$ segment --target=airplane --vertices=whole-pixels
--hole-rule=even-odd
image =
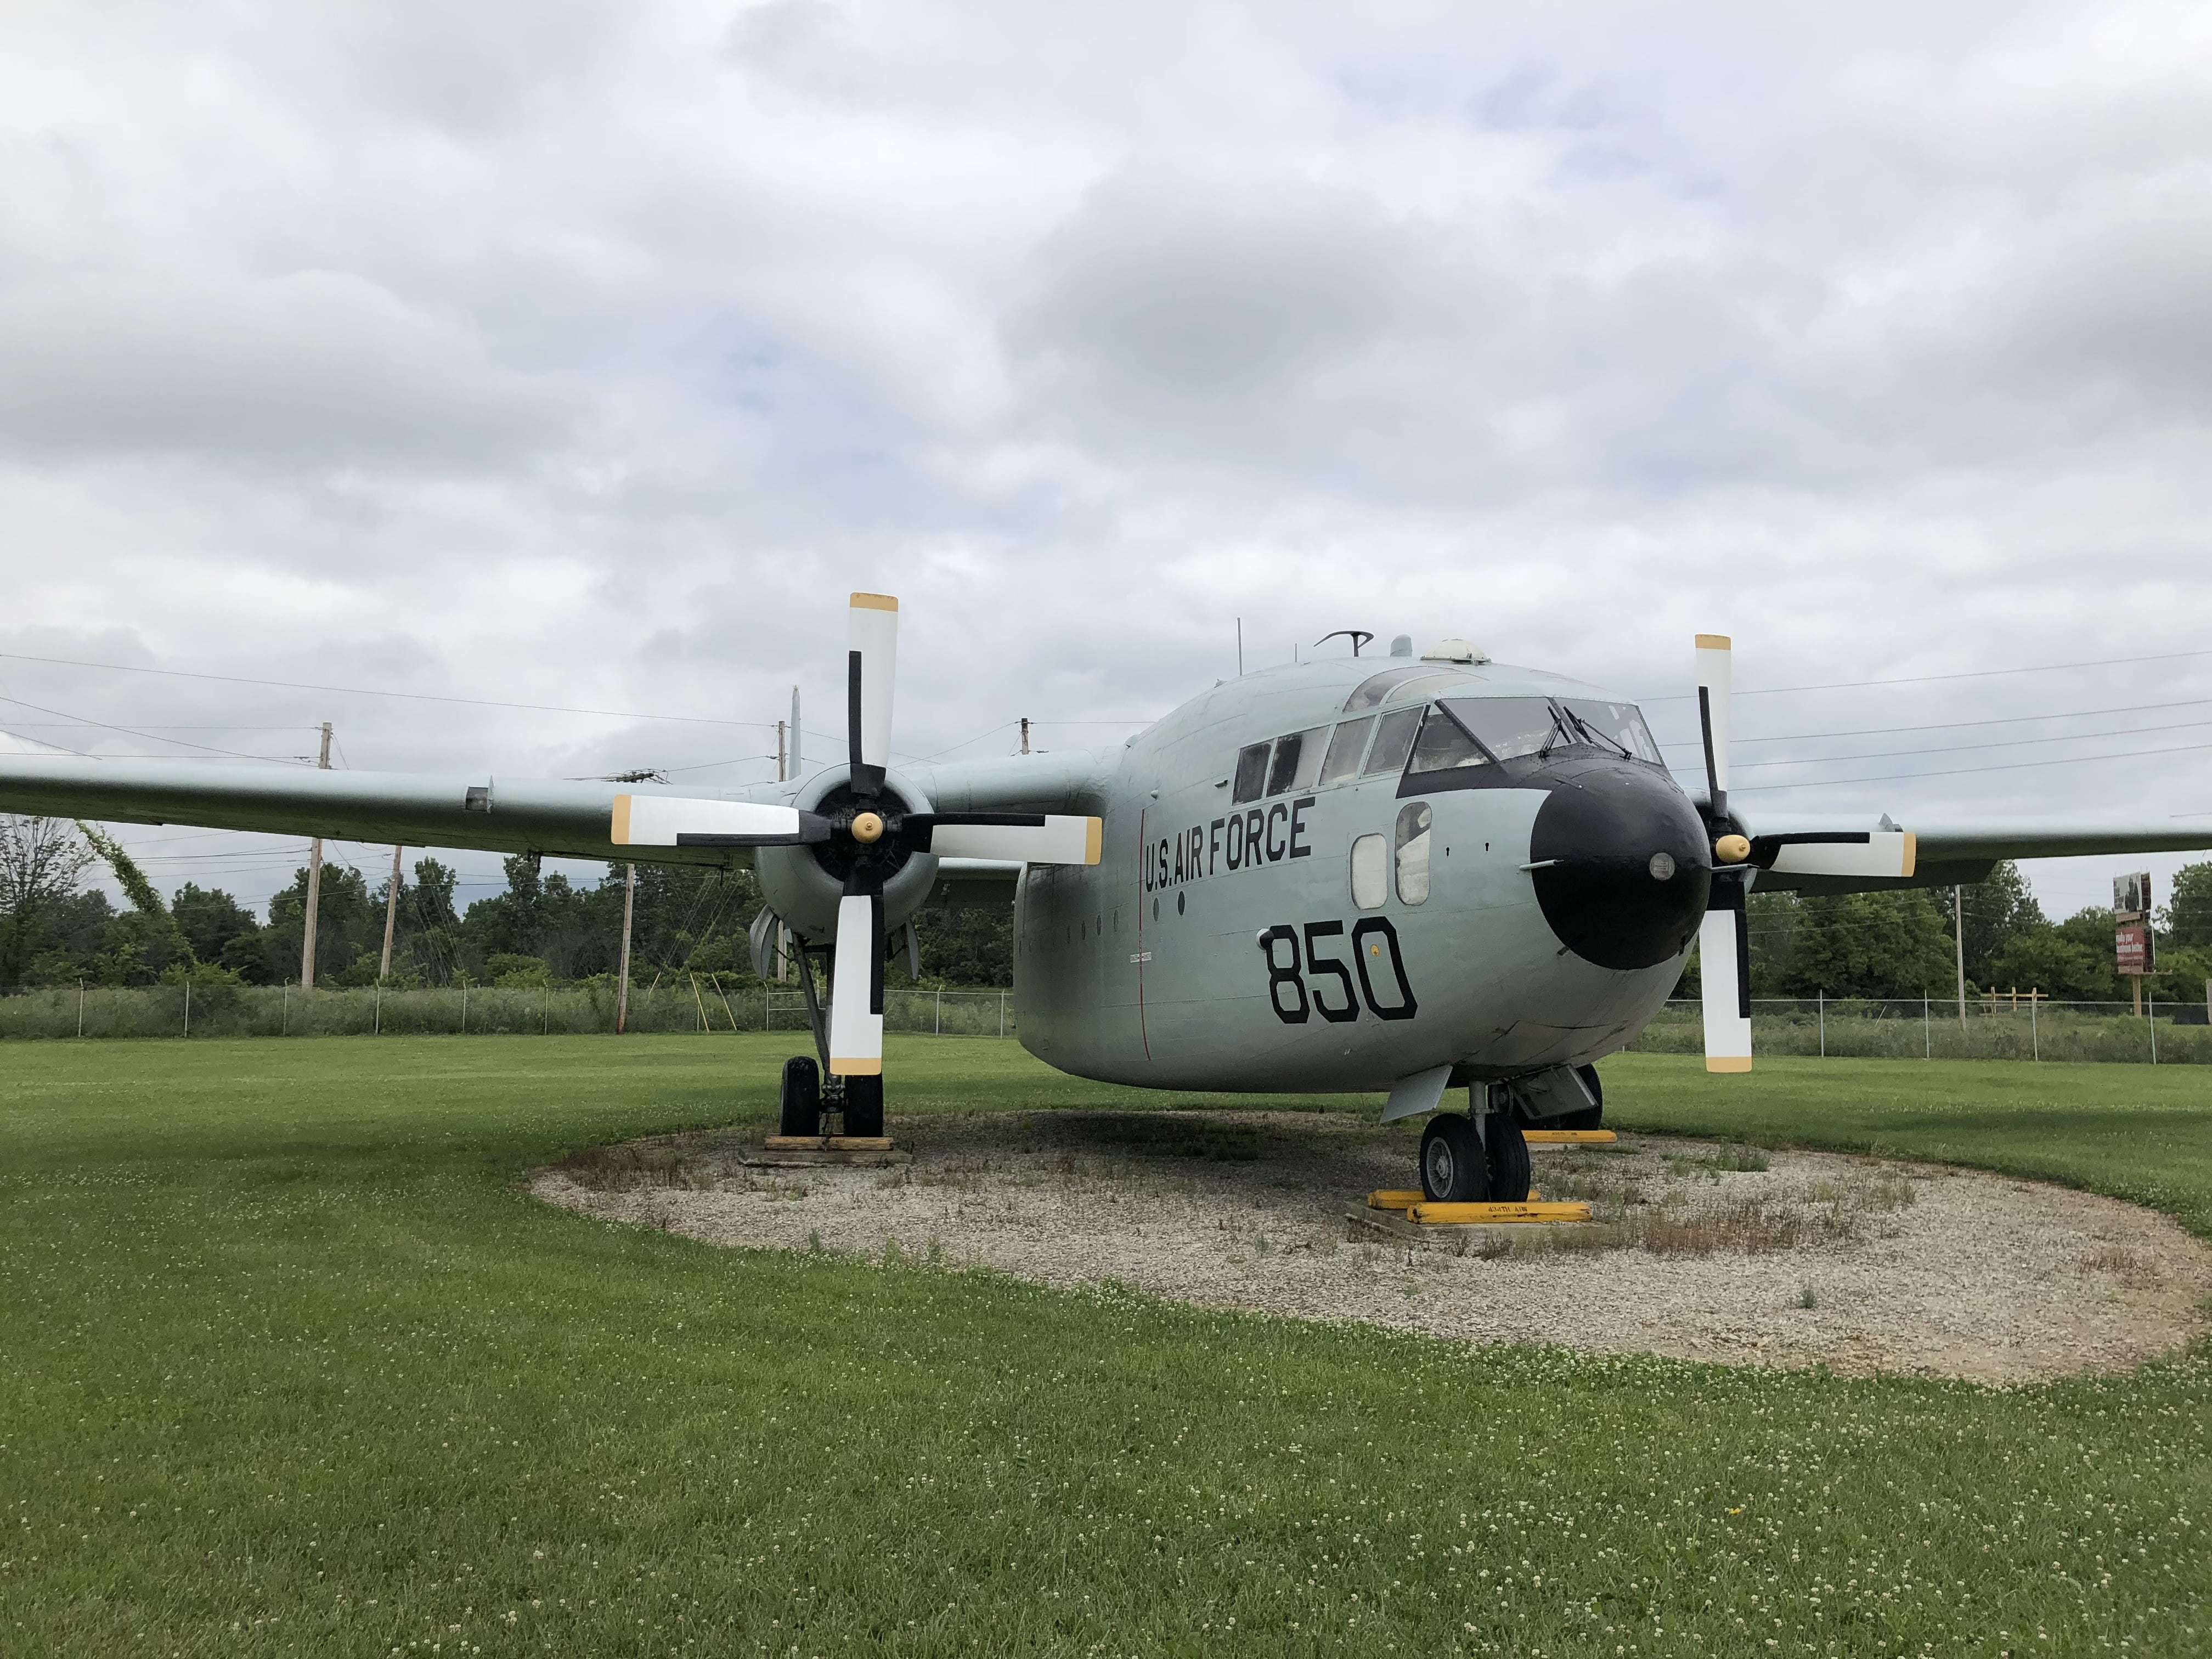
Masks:
[[[1594,1062],[1628,1046],[1665,1003],[1698,944],[1707,1068],[1741,1074],[1753,1065],[1745,901],[1752,886],[1840,892],[1979,882],[1999,860],[2212,847],[2212,825],[2176,829],[2057,821],[1901,825],[1750,814],[1729,797],[1731,641],[1700,635],[1694,643],[1705,791],[1678,785],[1633,700],[1558,674],[1496,663],[1468,641],[1447,638],[1416,658],[1405,635],[1382,659],[1353,654],[1267,669],[1216,684],[1116,747],[966,763],[890,766],[898,602],[888,595],[850,596],[847,758],[808,777],[704,794],[639,785],[0,754],[0,811],[609,860],[751,867],[767,903],[751,933],[763,977],[779,923],[797,944],[818,1055],[785,1066],[780,1127],[812,1135],[830,1109],[851,1137],[884,1133],[883,975],[889,939],[933,896],[1013,903],[1018,1036],[1029,1052],[1065,1073],[1137,1087],[1212,1091],[1385,1094],[1384,1122],[1425,1115],[1419,1175],[1431,1200],[1520,1201],[1528,1192],[1528,1127],[1597,1127],[1604,1103]],[[830,957],[829,1008],[818,1006],[811,961]],[[1462,1088],[1468,1110],[1444,1109],[1446,1091]]]

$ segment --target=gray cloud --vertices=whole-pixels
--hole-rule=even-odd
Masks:
[[[217,453],[243,465],[402,463],[461,471],[523,458],[561,436],[572,418],[568,399],[545,379],[497,369],[465,323],[407,306],[385,289],[344,272],[306,271],[243,283],[76,276],[0,292],[0,439],[28,452],[166,450]]]
[[[1446,635],[1656,696],[1680,690],[1692,631],[1735,632],[1746,685],[1858,680],[2184,649],[2209,636],[2207,275],[2205,55],[2186,7],[2151,3],[2123,31],[2083,0],[1787,15],[1720,3],[1650,15],[1623,6],[1042,9],[983,1],[920,10],[866,0],[135,10],[121,29],[63,9],[0,23],[0,537],[15,650],[318,682],[773,722],[796,680],[831,733],[843,592],[884,587],[906,599],[900,749],[997,753],[1024,713],[1060,747],[1115,731],[1072,722],[1156,713],[1234,669],[1237,617],[1253,663],[1283,659],[1333,627]],[[703,781],[763,776],[763,732],[173,682],[0,661],[0,694],[113,724],[338,725],[351,762],[570,773],[685,764]],[[1749,702],[1743,728],[1766,734],[1912,726],[2212,696],[2212,665],[2189,661]],[[1972,775],[1966,751],[1900,764],[1923,780],[1805,791],[1812,808],[2212,810],[2207,757]],[[143,748],[88,726],[76,747]]]

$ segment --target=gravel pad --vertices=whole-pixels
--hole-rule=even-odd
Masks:
[[[1333,1113],[1179,1111],[1127,1114],[1063,1112],[918,1117],[891,1126],[913,1162],[895,1169],[759,1170],[741,1161],[759,1137],[718,1131],[599,1149],[534,1175],[530,1189],[542,1199],[600,1218],[653,1225],[716,1244],[831,1251],[950,1267],[982,1267],[1051,1286],[1119,1284],[1191,1304],[1303,1318],[1356,1321],[1462,1340],[1558,1344],[1595,1352],[1641,1351],[1702,1360],[2018,1382],[2133,1366],[2185,1343],[2205,1328],[2212,1249],[2156,1213],[2108,1199],[1976,1171],[1820,1153],[1772,1152],[1668,1138],[1623,1136],[1619,1147],[1537,1153],[1534,1182],[1544,1197],[1589,1199],[1595,1221],[1583,1228],[1532,1227],[1467,1255],[1377,1241],[1343,1217],[1371,1188],[1414,1186],[1418,1129]]]

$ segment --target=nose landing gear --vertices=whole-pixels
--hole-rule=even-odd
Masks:
[[[1430,1200],[1442,1202],[1526,1202],[1530,1182],[1529,1153],[1519,1120],[1509,1109],[1489,1111],[1479,1121],[1470,1115],[1443,1112],[1431,1118],[1424,1132],[1419,1155],[1423,1191]]]

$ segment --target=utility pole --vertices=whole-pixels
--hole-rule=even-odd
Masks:
[[[802,774],[802,738],[799,687],[793,685],[791,708],[788,778],[796,781]]]
[[[1030,753],[1030,724],[1029,717],[1021,717],[1019,721],[1020,737],[1020,753],[1025,757]]]
[[[776,756],[779,781],[788,781],[787,726],[786,721],[780,720],[776,723],[777,738]]]
[[[402,881],[401,865],[404,847],[395,845],[392,874],[388,889],[386,913],[379,979],[380,983],[390,975],[395,933],[397,903]]]
[[[1963,1034],[1966,1030],[1966,980],[1964,972],[1963,952],[1964,911],[1963,906],[1962,887],[1954,885],[1954,932],[1957,979],[1958,1010]]]
[[[308,883],[305,908],[301,978],[303,989],[313,989],[315,982],[317,928],[323,855],[323,841],[319,836],[312,841]],[[319,766],[322,770],[330,769],[332,732],[331,722],[321,724]]]
[[[626,1030],[627,1004],[630,977],[631,945],[635,888],[635,866],[626,863],[623,917],[619,951],[617,1018],[617,1035],[623,1034]]]

